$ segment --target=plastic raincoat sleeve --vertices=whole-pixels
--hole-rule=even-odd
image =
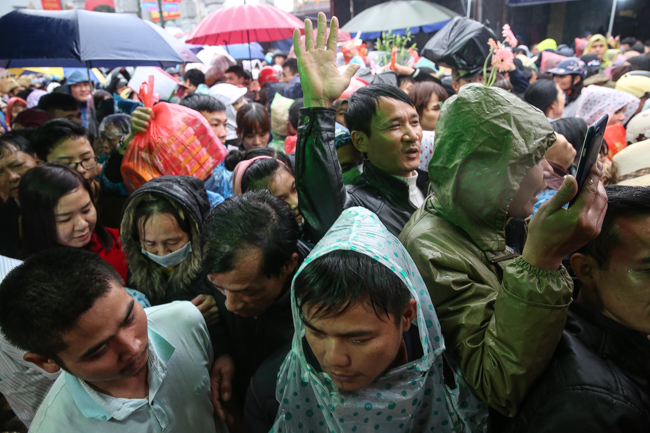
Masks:
[[[334,142],[335,130],[335,110],[330,108],[301,108],[300,113],[300,121],[298,129],[298,139],[296,149],[296,185],[300,212],[306,223],[302,230],[306,240],[315,243],[321,239],[341,214],[343,210],[353,205],[343,183],[342,174]]]
[[[400,237],[420,271],[434,303],[449,350],[458,357],[466,381],[487,404],[506,416],[514,416],[528,391],[547,366],[561,337],[572,294],[572,283],[566,270],[544,271],[527,264],[520,257],[493,264],[488,261],[485,254],[459,230],[441,218],[436,218],[436,237],[423,235],[422,230],[433,229],[432,225],[401,233]]]

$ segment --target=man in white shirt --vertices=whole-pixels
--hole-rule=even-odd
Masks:
[[[212,349],[206,325],[199,311],[191,303],[179,302],[144,310],[122,287],[119,276],[98,256],[87,251],[60,248],[36,254],[8,274],[0,286],[0,328],[10,343],[27,351],[23,358],[49,373],[64,370],[52,387],[33,420],[30,431],[39,432],[77,431],[114,432],[186,431],[212,433],[226,430],[224,426],[215,422],[210,401],[209,368],[212,361]]]

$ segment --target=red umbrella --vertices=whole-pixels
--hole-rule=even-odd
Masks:
[[[299,28],[304,35],[304,23],[293,15],[268,4],[245,4],[217,10],[211,13],[197,25],[195,29],[188,35],[186,42],[192,44],[217,45],[272,41],[286,39],[291,37],[295,28]]]

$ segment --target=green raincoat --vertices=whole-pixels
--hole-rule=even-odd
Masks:
[[[423,356],[408,363],[389,370],[368,387],[349,394],[340,393],[327,374],[319,372],[308,362],[303,349],[305,329],[292,292],[292,309],[295,331],[291,350],[287,356],[278,375],[276,396],[280,406],[272,433],[319,432],[345,433],[374,431],[415,433],[432,431],[479,433],[487,430],[487,407],[472,392],[453,363],[449,364],[453,374],[454,389],[448,388],[443,365],[445,347],[437,317],[424,283],[415,265],[397,238],[388,231],[375,214],[365,208],[354,207],[345,210],[304,262],[297,275],[319,257],[336,250],[349,250],[370,256],[395,273],[410,290],[413,298],[417,300],[417,317],[413,324],[418,330]]]
[[[436,129],[435,149],[429,168],[432,186],[435,192],[412,217],[400,235],[400,239],[414,260],[429,290],[450,352],[458,357],[465,379],[490,406],[508,416],[513,416],[533,383],[545,369],[561,336],[572,295],[572,283],[565,268],[552,272],[539,269],[525,262],[512,250],[506,247],[507,210],[526,172],[542,158],[546,150],[555,140],[555,134],[543,113],[508,92],[479,85],[466,85],[444,104]]]

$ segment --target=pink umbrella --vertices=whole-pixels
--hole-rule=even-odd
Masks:
[[[271,5],[265,4],[244,4],[217,10],[211,13],[197,25],[195,29],[188,35],[186,42],[192,44],[217,45],[272,41],[286,39],[291,37],[295,28],[299,28],[304,35],[304,25],[302,21],[291,14],[283,11]]]

